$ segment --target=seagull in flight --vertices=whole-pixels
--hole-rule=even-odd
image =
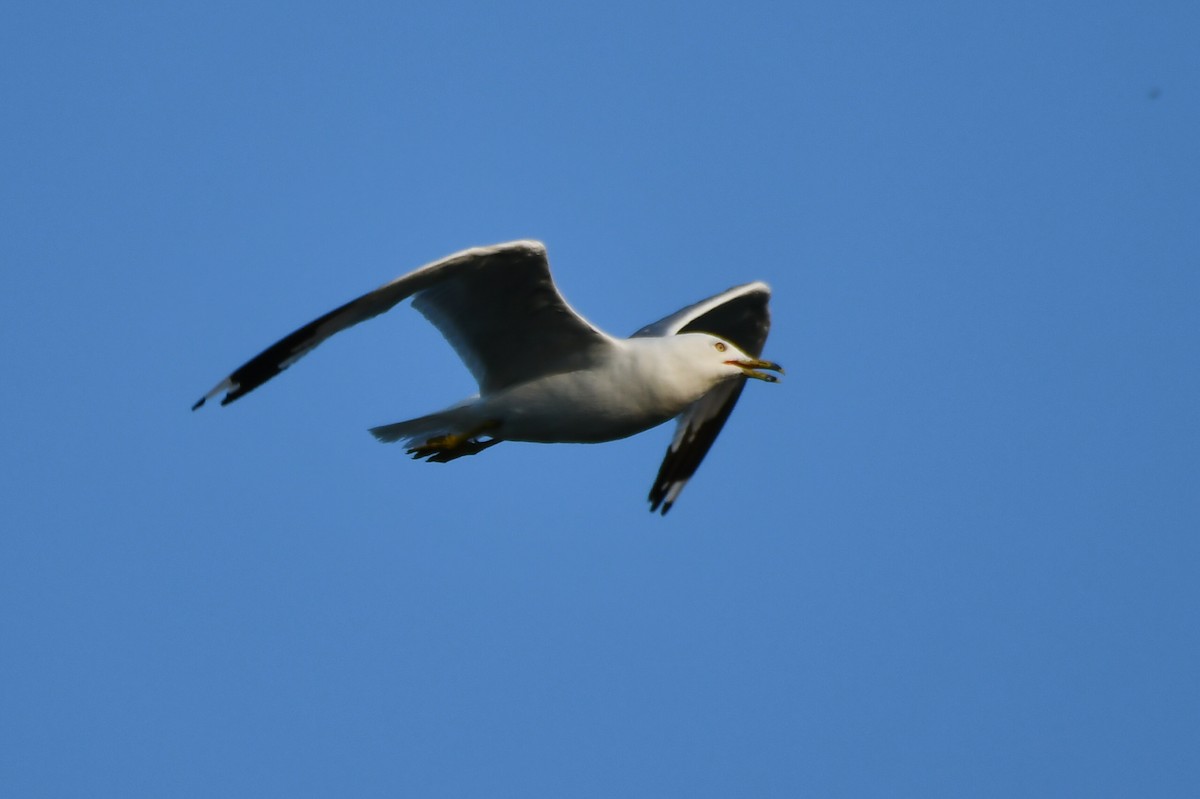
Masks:
[[[194,411],[222,392],[224,406],[264,384],[332,335],[385,312],[406,299],[439,329],[477,380],[479,393],[443,410],[369,430],[381,442],[405,441],[411,456],[439,463],[478,453],[505,440],[547,443],[592,443],[621,439],[677,418],[677,429],[649,493],[651,512],[667,513],[706,455],[750,378],[776,383],[780,365],[760,358],[769,328],[769,287],[761,281],[738,286],[682,309],[621,339],[603,332],[579,315],[562,297],[552,280],[544,244],[523,240],[464,250],[419,268],[333,310],[279,340],[227,376],[193,405]]]

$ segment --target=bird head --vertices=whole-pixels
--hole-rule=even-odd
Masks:
[[[778,381],[778,377],[761,370],[770,370],[781,374],[785,371],[779,364],[750,356],[734,344],[720,337],[702,333],[695,334],[682,334],[693,340],[690,346],[694,348],[698,357],[702,357],[708,363],[712,364],[718,380],[740,377],[753,378],[773,383]]]

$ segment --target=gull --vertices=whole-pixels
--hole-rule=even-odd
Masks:
[[[421,267],[339,307],[286,336],[232,372],[192,406],[193,412],[224,391],[221,405],[229,404],[270,380],[334,334],[383,313],[407,298],[443,334],[477,381],[479,393],[435,413],[369,429],[380,442],[405,441],[412,457],[440,463],[475,454],[506,440],[545,443],[596,443],[631,436],[678,417],[677,429],[649,493],[651,512],[667,513],[704,458],[728,418],[748,379],[778,381],[764,370],[783,372],[779,364],[759,359],[769,330],[769,287],[760,281],[738,286],[687,307],[620,340],[590,324],[563,299],[553,281],[543,243],[523,240],[464,250]]]

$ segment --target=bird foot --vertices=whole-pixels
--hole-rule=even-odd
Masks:
[[[480,442],[476,437],[496,427],[496,423],[490,423],[465,433],[445,435],[434,437],[421,444],[412,447],[406,451],[416,459],[425,459],[429,462],[437,462],[444,463],[462,457],[476,454],[500,442],[496,437]]]

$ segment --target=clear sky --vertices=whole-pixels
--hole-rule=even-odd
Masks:
[[[0,793],[5,796],[1194,797],[1200,782],[1200,375],[1200,6],[1191,2],[609,3],[8,3],[0,13],[0,469]],[[504,445],[448,465],[416,463],[364,430],[436,409],[474,391],[469,374],[430,325],[406,306],[334,339],[278,379],[229,408],[188,409],[220,377],[292,328],[409,269],[464,247],[527,237],[545,240],[562,293],[596,324],[622,335],[704,296],[753,279],[773,285],[774,327],[765,354],[789,369],[781,385],[752,384],[702,469],[667,518],[650,515],[645,497],[672,429],[596,446]]]

